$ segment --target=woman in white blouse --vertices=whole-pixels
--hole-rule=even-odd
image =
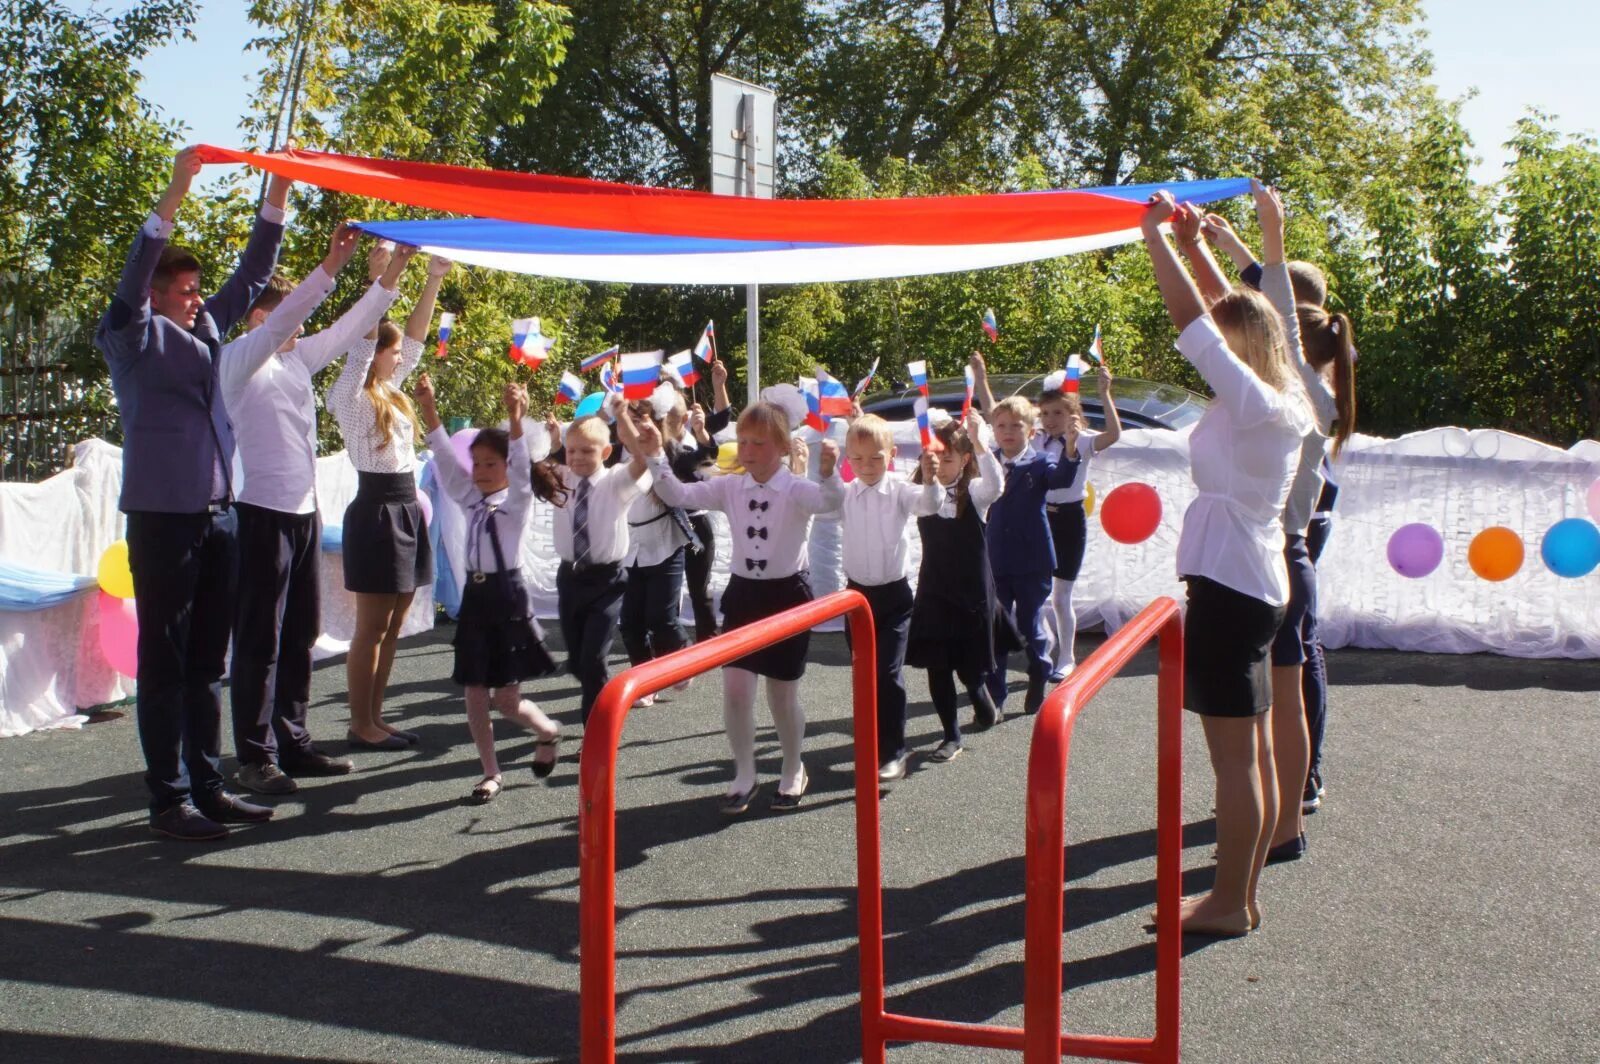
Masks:
[[[351,746],[400,750],[418,741],[414,734],[397,729],[382,720],[383,701],[399,634],[417,588],[433,582],[432,552],[417,499],[415,486],[417,417],[409,399],[399,387],[421,358],[440,286],[452,263],[437,257],[430,259],[426,284],[403,332],[387,321],[349,352],[339,378],[327,394],[327,405],[337,421],[358,476],[358,491],[344,514],[342,551],[346,589],[356,594],[356,627],[346,659]],[[381,271],[388,252],[377,247],[369,259],[369,271]]]
[[[1244,935],[1260,924],[1257,884],[1277,820],[1278,796],[1268,715],[1272,700],[1267,654],[1284,615],[1288,595],[1282,514],[1298,466],[1303,437],[1315,427],[1304,391],[1288,357],[1283,325],[1271,303],[1257,292],[1235,288],[1207,309],[1161,227],[1176,211],[1171,195],[1163,192],[1152,198],[1141,226],[1167,310],[1180,333],[1177,347],[1209,383],[1215,398],[1190,435],[1191,471],[1199,494],[1185,514],[1178,549],[1178,574],[1189,585],[1185,625],[1185,701],[1201,717],[1216,779],[1217,871],[1212,891],[1183,899],[1181,920],[1185,933]]]

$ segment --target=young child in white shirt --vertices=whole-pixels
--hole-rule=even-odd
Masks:
[[[629,462],[605,466],[612,452],[610,429],[602,418],[593,416],[576,419],[567,429],[564,446],[552,454],[553,467],[568,497],[554,509],[553,542],[560,561],[556,581],[561,631],[567,652],[567,670],[581,681],[581,718],[585,722],[610,676],[606,662],[617,635],[626,579],[623,565],[630,548],[628,517],[633,502],[652,486],[654,478],[638,447],[631,420],[624,416],[617,417],[618,436],[633,457]],[[561,441],[561,432],[551,413],[545,421],[553,446]],[[617,411],[626,412],[625,404],[617,404]]]
[[[722,599],[725,631],[752,624],[812,599],[806,550],[812,516],[838,509],[844,490],[837,473],[838,445],[825,440],[820,447],[818,483],[793,472],[784,464],[793,449],[787,413],[772,404],[760,401],[743,411],[737,422],[737,449],[744,473],[691,484],[682,483],[668,470],[657,429],[641,426],[640,443],[656,470],[655,491],[668,506],[722,510],[729,519],[732,547],[731,575]],[[802,759],[805,719],[798,697],[799,680],[804,674],[810,634],[803,633],[733,662],[724,668],[724,718],[736,772],[721,806],[726,815],[745,813],[757,792],[754,709],[757,676],[766,676],[767,697],[783,750],[782,775],[770,808],[781,811],[797,809],[809,782]]]
[[[877,680],[879,779],[887,783],[905,777],[908,758],[905,735],[907,701],[903,670],[914,598],[907,577],[906,525],[911,517],[935,513],[940,500],[901,474],[887,469],[895,448],[889,423],[874,415],[861,415],[858,405],[846,436],[846,451],[854,473],[854,480],[844,487],[844,499],[839,511],[842,530],[842,559],[848,587],[861,593],[870,605],[875,635]]]
[[[531,466],[522,427],[528,400],[523,386],[508,382],[504,395],[510,430],[482,429],[471,443],[471,469],[462,466],[441,423],[430,378],[423,373],[416,386],[417,407],[426,427],[440,487],[466,511],[468,524],[463,548],[467,574],[457,621],[453,681],[463,686],[468,720],[484,775],[468,798],[479,805],[495,799],[504,783],[496,755],[489,709],[491,703],[504,717],[539,736],[532,772],[546,778],[555,767],[560,727],[533,702],[521,698],[520,682],[552,673],[556,668],[543,643],[518,566],[522,533],[532,499]]]

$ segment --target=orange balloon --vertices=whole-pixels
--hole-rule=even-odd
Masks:
[[[1489,581],[1498,582],[1508,579],[1519,571],[1524,561],[1525,549],[1520,537],[1507,527],[1495,526],[1484,530],[1475,536],[1469,545],[1468,556],[1469,565],[1479,577]]]

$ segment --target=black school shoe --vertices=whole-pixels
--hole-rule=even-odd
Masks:
[[[220,790],[213,794],[196,798],[194,804],[204,816],[220,824],[231,823],[252,823],[268,821],[273,818],[275,811],[272,807],[249,802],[225,790]]]
[[[157,813],[152,813],[149,820],[149,827],[152,832],[183,841],[207,841],[225,839],[229,833],[228,828],[200,812],[191,801],[186,801]]]
[[[354,764],[350,759],[334,758],[313,747],[291,755],[280,755],[279,763],[282,770],[292,776],[340,776],[354,772]]]
[[[1024,712],[1029,715],[1036,714],[1045,699],[1045,689],[1046,679],[1045,675],[1030,673],[1029,677],[1024,706]]]
[[[1003,711],[998,708],[986,686],[981,685],[969,691],[969,696],[973,704],[974,718],[971,726],[972,730],[981,731],[992,727],[1003,720]]]
[[[1304,856],[1308,849],[1308,840],[1306,835],[1303,831],[1294,839],[1270,848],[1265,859],[1265,864],[1274,864],[1297,860]]]

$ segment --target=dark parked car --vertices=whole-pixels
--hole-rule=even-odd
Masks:
[[[1207,398],[1182,387],[1130,378],[1115,378],[1113,385],[1113,396],[1122,425],[1127,428],[1183,428],[1199,419],[1209,402]],[[913,387],[869,393],[861,399],[863,411],[891,420],[905,420],[914,417],[913,403],[920,393]],[[1021,393],[1037,403],[1045,375],[991,374],[989,378],[991,389],[997,401]],[[965,394],[964,378],[956,377],[929,380],[930,403],[958,417]],[[1089,427],[1097,430],[1103,427],[1105,418],[1093,376],[1085,376],[1080,398]]]

